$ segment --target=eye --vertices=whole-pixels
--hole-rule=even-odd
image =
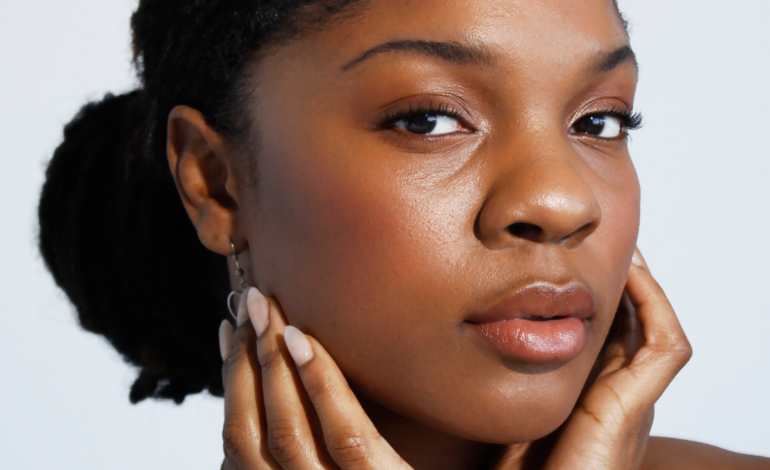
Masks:
[[[586,134],[605,139],[616,139],[623,136],[625,133],[623,118],[608,114],[602,115],[590,115],[582,118],[575,123],[570,129],[570,134]]]
[[[394,122],[393,126],[414,134],[434,136],[448,134],[462,130],[462,127],[457,119],[449,116],[437,114],[416,114],[404,117]]]

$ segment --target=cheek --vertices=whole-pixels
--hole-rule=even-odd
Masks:
[[[271,181],[263,180],[261,194],[270,196],[269,203],[261,204],[258,246],[262,262],[270,266],[269,271],[259,276],[272,294],[281,302],[289,322],[320,340],[352,383],[375,401],[413,417],[425,412],[427,421],[461,402],[476,398],[469,387],[467,396],[453,396],[444,392],[458,377],[446,366],[447,358],[463,348],[455,336],[463,306],[462,291],[458,287],[457,259],[462,256],[457,241],[461,219],[453,200],[431,191],[430,201],[407,190],[399,183],[398,172],[391,172],[389,168],[365,168],[329,165],[329,160],[314,168],[312,162],[299,158],[295,166],[287,157],[282,164],[271,166]],[[473,368],[456,360],[456,372]]]
[[[625,282],[632,255],[636,246],[638,236],[640,216],[640,190],[637,176],[629,159],[627,168],[621,173],[625,176],[617,181],[613,181],[613,185],[601,195],[600,202],[602,206],[603,217],[601,225],[594,238],[593,247],[605,246],[604,250],[597,250],[594,264],[607,272],[607,278],[616,280],[621,287],[615,286],[616,290],[621,289]]]
[[[426,218],[393,183],[395,179],[387,168],[352,166],[304,156],[288,155],[279,162],[266,164],[260,174],[258,226],[251,232],[257,234],[258,266],[269,266],[269,272],[258,274],[264,285],[281,301],[290,322],[327,341],[332,346],[346,343],[334,340],[352,330],[362,334],[373,328],[386,328],[398,319],[389,312],[402,311],[417,301],[410,292],[432,292],[431,285],[444,274],[436,271],[437,263],[429,261],[435,254],[427,247],[441,245],[435,233],[416,225],[414,221]]]
[[[587,240],[586,257],[580,262],[583,268],[599,301],[597,307],[598,318],[596,324],[593,349],[597,355],[611,324],[625,286],[631,259],[637,242],[640,214],[640,194],[637,176],[629,160],[628,166],[615,174],[621,175],[610,181],[604,181],[595,185],[602,209],[602,221],[596,232]]]

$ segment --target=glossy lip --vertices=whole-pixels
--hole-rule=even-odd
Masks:
[[[593,313],[595,304],[593,296],[585,286],[576,282],[561,286],[544,282],[537,282],[519,289],[485,312],[473,315],[464,321],[469,329],[477,333],[493,349],[507,357],[525,362],[544,363],[552,363],[568,361],[578,355],[586,345],[588,332],[587,321]],[[556,317],[550,320],[542,317]]]

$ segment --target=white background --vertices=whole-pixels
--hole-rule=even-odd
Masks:
[[[627,0],[620,3],[631,22],[633,44],[641,64],[641,80],[637,103],[648,124],[632,138],[632,150],[643,187],[641,247],[655,275],[666,289],[694,346],[695,356],[659,402],[653,433],[707,442],[733,450],[770,456],[770,326],[769,287],[770,143],[768,136],[770,105],[770,3],[765,0]],[[216,469],[220,464],[222,401],[208,396],[189,397],[183,406],[148,401],[133,407],[126,397],[135,374],[101,338],[80,331],[67,299],[53,284],[36,249],[36,207],[45,163],[59,142],[63,126],[86,101],[100,98],[106,91],[125,92],[134,86],[129,44],[129,19],[135,0],[0,0],[0,299],[0,467],[35,469]]]

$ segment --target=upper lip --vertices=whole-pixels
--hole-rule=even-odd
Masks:
[[[480,324],[498,322],[518,319],[526,317],[570,317],[582,320],[589,318],[594,310],[594,297],[586,287],[580,283],[574,282],[564,285],[557,285],[546,282],[537,282],[525,286],[511,293],[487,311],[473,315],[465,321],[474,324]]]

